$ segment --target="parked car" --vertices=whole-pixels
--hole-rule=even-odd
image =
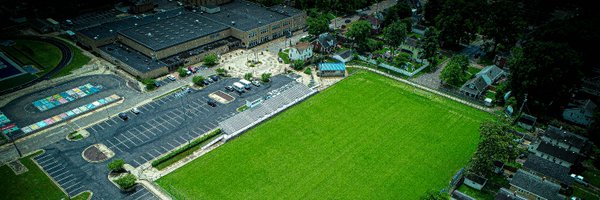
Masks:
[[[209,77],[209,78],[204,79],[211,83],[214,83],[215,81]]]
[[[193,73],[189,70],[186,70],[187,75],[191,75]]]
[[[215,101],[211,99],[210,98],[207,102],[208,105],[212,107],[216,107],[217,106],[216,101]]]
[[[234,84],[233,82],[233,87],[239,94],[240,92],[240,94],[245,92],[244,88],[246,87],[241,83],[237,82],[235,82]]]
[[[577,182],[585,186],[587,186],[590,184],[586,181],[585,181],[583,176],[574,174],[569,175]]]
[[[217,81],[219,80],[219,76],[215,75],[211,75],[210,77],[209,75],[209,78],[216,82]]]
[[[159,81],[155,81],[154,84],[156,88],[157,86],[157,88],[161,86],[161,83]]]
[[[168,79],[172,81],[176,81],[176,80],[175,76],[171,75],[168,75],[167,78]]]
[[[127,119],[128,121],[128,115],[125,113],[121,113],[117,116],[120,116],[118,117],[126,121]]]
[[[202,81],[204,85],[208,85],[211,83],[206,79],[205,79]]]
[[[197,72],[195,68],[193,66],[189,66],[188,69],[188,71],[192,71],[190,72],[195,73]]]
[[[251,87],[251,82],[247,80],[243,79],[242,78],[239,82],[245,86],[243,87],[247,90],[250,90],[251,89],[250,85]]]
[[[139,109],[137,107],[133,107],[135,108],[132,108],[131,112],[137,115],[137,114],[141,113]]]
[[[260,82],[259,82],[255,80],[251,82],[253,83],[252,84],[256,86],[257,87],[259,87],[261,85]]]
[[[235,91],[233,87],[231,86],[225,86],[225,88],[226,90],[231,92]]]

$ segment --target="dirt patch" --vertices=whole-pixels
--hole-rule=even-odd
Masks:
[[[87,161],[93,163],[97,163],[102,162],[114,156],[114,152],[113,152],[103,144],[95,144],[91,146],[90,146],[83,151],[82,154],[83,158]]]
[[[219,91],[214,92],[208,95],[210,98],[222,104],[226,104],[231,102],[232,101],[236,99],[234,97],[219,90]]]

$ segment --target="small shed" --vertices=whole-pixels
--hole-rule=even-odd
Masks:
[[[344,77],[346,74],[346,67],[345,63],[320,63],[318,64],[318,68],[317,75],[323,77]]]
[[[517,125],[527,130],[528,130],[532,131],[535,126],[536,120],[537,122],[537,117],[532,116],[527,114],[523,114],[519,119],[517,123]]]
[[[465,184],[470,187],[475,189],[480,190],[484,187],[487,182],[487,179],[483,177],[473,174],[468,174],[465,176],[464,183]]]

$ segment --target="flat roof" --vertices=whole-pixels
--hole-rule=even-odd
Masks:
[[[303,11],[289,6],[283,5],[276,5],[269,8],[270,9],[281,14],[282,14],[289,16],[295,16],[303,13]]]
[[[133,28],[120,31],[119,33],[124,36],[135,41],[140,44],[154,51],[160,50],[208,35],[222,31],[228,28],[227,26],[213,21],[194,13],[187,13],[174,17],[155,21],[155,22]]]
[[[107,45],[99,47],[101,50],[122,62],[141,72],[147,72],[163,67],[168,65],[160,60],[155,60],[123,44],[119,43],[112,43]]]
[[[238,0],[235,0],[230,3],[224,4],[220,6],[220,12],[209,14],[211,13],[202,13],[201,15],[211,19],[224,25],[244,31],[251,30],[274,22],[282,20],[289,17],[289,16],[268,9],[268,8],[256,3]]]
[[[319,70],[322,71],[345,71],[346,69],[346,67],[344,63],[320,63],[319,66]]]

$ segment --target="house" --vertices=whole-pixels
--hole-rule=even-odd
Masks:
[[[506,73],[501,69],[494,65],[491,65],[486,67],[476,74],[475,78],[468,81],[461,87],[460,92],[470,97],[475,98],[480,98],[488,88],[502,78],[506,76]]]
[[[562,114],[563,118],[568,121],[581,125],[588,126],[593,122],[593,114],[597,107],[598,106],[589,99],[588,99],[584,101],[576,101],[568,104],[566,108],[564,110]]]
[[[564,149],[560,147],[544,141],[534,144],[529,147],[529,151],[540,157],[550,161],[568,168],[574,164],[579,161],[580,156],[578,153]]]
[[[346,67],[345,63],[318,63],[317,75],[323,77],[344,77],[346,74]]]
[[[468,186],[477,190],[481,190],[485,185],[487,183],[487,179],[483,177],[473,174],[467,174],[466,176],[465,174],[464,184]]]
[[[581,91],[582,91],[595,96],[600,96],[600,67],[592,67],[592,69],[590,73],[586,74],[586,77],[582,78],[582,82]]]
[[[289,54],[289,58],[292,60],[306,60],[312,57],[313,55],[313,45],[308,42],[298,42],[295,46],[290,49]]]
[[[517,122],[517,125],[527,130],[533,130],[537,121],[537,118],[533,116],[527,114],[523,114],[519,119]]]
[[[545,177],[549,180],[560,184],[569,185],[574,181],[569,175],[569,171],[570,169],[564,166],[550,161],[538,156],[534,154],[530,154],[527,159],[523,166],[524,169],[533,174],[541,177]]]
[[[319,52],[328,54],[333,52],[337,46],[337,42],[334,36],[333,36],[329,33],[323,33],[319,35],[317,39],[313,41],[314,49]]]
[[[578,153],[582,153],[582,151],[585,147],[587,143],[588,139],[565,130],[563,130],[553,126],[548,126],[547,130],[540,136],[541,140],[546,142],[557,146],[564,149]]]
[[[508,53],[499,53],[497,54],[496,54],[493,60],[494,65],[498,66],[499,67],[504,69],[505,68],[509,58],[510,54]]]
[[[339,52],[335,54],[332,58],[344,63],[351,61],[353,58],[353,52],[350,50],[344,50],[346,51]]]
[[[505,188],[500,188],[494,199],[495,200],[527,200],[527,199],[516,194],[516,193],[509,190]]]
[[[516,196],[520,196],[526,199],[533,200],[564,200],[566,197],[560,194],[559,193],[561,186],[557,184],[547,180],[545,178],[537,176],[523,170],[518,170],[510,182],[510,189]]]
[[[476,200],[476,199],[464,193],[459,191],[460,190],[454,190],[452,193],[452,199],[461,200]]]
[[[375,17],[370,15],[368,16],[363,17],[363,19],[369,22],[371,26],[372,30],[371,33],[374,34],[379,34],[381,26],[381,21]]]

